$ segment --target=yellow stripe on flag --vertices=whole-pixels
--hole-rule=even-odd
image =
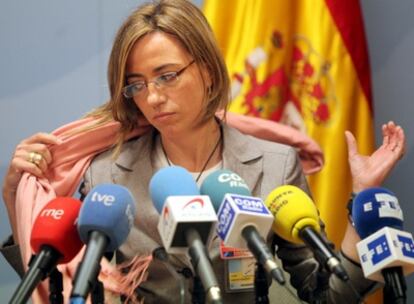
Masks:
[[[308,134],[319,143],[324,152],[326,162],[322,171],[308,178],[314,199],[326,224],[328,236],[339,248],[347,222],[347,213],[345,207],[351,191],[351,182],[344,131],[349,130],[357,137],[359,151],[363,154],[372,153],[374,146],[373,117],[367,90],[360,81],[361,75],[355,64],[355,56],[353,57],[336,20],[325,1],[247,0],[205,0],[204,12],[212,27],[226,61],[232,82],[232,100],[229,111],[265,118],[288,124]],[[358,1],[348,0],[354,4],[345,6],[359,5]]]

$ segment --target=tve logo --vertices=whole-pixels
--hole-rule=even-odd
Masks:
[[[390,246],[387,241],[386,235],[384,234],[367,244],[368,249],[369,251],[369,255],[371,255],[371,261],[373,265],[375,265],[379,263],[390,256],[391,256],[391,253]],[[368,257],[364,256],[363,255],[363,260],[366,261]]]
[[[248,187],[242,178],[238,175],[234,173],[223,173],[219,175],[218,180],[219,182],[224,183],[228,183],[230,187],[242,187],[248,189]]]
[[[101,194],[96,191],[96,192],[93,193],[91,199],[92,202],[98,202],[102,203],[106,206],[112,206],[115,201],[115,196],[108,194]]]
[[[261,199],[252,197],[236,195],[231,195],[231,196],[233,200],[236,204],[238,208],[242,211],[254,212],[256,213],[267,214],[269,213],[265,206],[264,205]]]
[[[226,235],[227,235],[230,228],[235,215],[235,213],[231,206],[230,202],[227,199],[222,205],[218,213],[218,221],[217,232],[220,237],[222,240],[226,239]]]
[[[41,212],[40,216],[45,217],[51,217],[56,220],[60,220],[64,214],[64,210],[62,209],[45,209]]]

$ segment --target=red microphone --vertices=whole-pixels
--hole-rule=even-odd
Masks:
[[[29,268],[12,297],[10,304],[19,303],[26,303],[35,288],[39,282],[47,277],[57,264],[62,264],[67,263],[73,259],[80,250],[83,245],[79,237],[76,224],[81,204],[79,200],[68,197],[60,197],[52,200],[41,210],[33,225],[30,243],[36,255],[30,264]]]

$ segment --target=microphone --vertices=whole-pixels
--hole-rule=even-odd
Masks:
[[[112,184],[102,184],[94,187],[86,196],[79,214],[78,225],[78,232],[83,243],[87,245],[85,253],[82,260],[78,265],[73,283],[71,295],[71,303],[83,303],[96,281],[100,270],[100,262],[105,252],[111,252],[116,250],[126,239],[134,222],[135,212],[135,202],[133,197],[129,190],[123,186]]]
[[[392,303],[405,302],[406,296],[406,288],[404,275],[408,275],[414,271],[414,243],[412,234],[407,232],[403,231],[403,214],[396,196],[388,189],[376,187],[364,190],[357,194],[353,201],[352,212],[352,216],[355,228],[362,240],[357,245],[357,249],[365,277],[376,281],[385,282],[385,287],[386,295],[392,297]]]
[[[217,217],[209,197],[201,195],[193,178],[189,172],[183,168],[178,166],[172,166],[161,169],[152,177],[149,187],[151,197],[155,207],[160,214],[160,218],[158,228],[163,245],[168,253],[189,253],[192,265],[197,274],[200,278],[204,287],[209,302],[216,303],[222,303],[221,292],[211,264],[205,244],[209,244],[214,234],[215,225],[217,221]]]
[[[31,262],[29,268],[15,292],[10,300],[10,304],[26,303],[33,291],[41,280],[45,279],[55,268],[57,264],[65,264],[72,260],[82,247],[82,243],[79,238],[76,226],[76,222],[81,204],[79,200],[68,197],[59,197],[50,201],[40,212],[33,225],[31,234],[30,243],[33,250],[36,255]]]
[[[295,243],[305,243],[313,252],[318,262],[340,278],[341,280],[345,281],[349,280],[349,276],[331,247],[325,241],[320,234],[320,228],[318,212],[312,200],[304,191],[297,187],[292,185],[285,185],[277,188],[270,193],[264,202],[274,216],[273,231],[286,240]]]
[[[252,197],[251,193],[243,179],[235,173],[229,170],[217,170],[206,177],[201,187],[201,193],[210,197],[216,210],[218,209],[218,220],[217,233],[224,242],[224,245],[239,248],[248,248],[257,260],[275,280],[281,284],[285,283],[283,272],[277,265],[264,239],[267,237],[273,223],[273,217],[260,198]]]

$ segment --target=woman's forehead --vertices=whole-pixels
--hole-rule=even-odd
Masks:
[[[127,69],[131,69],[135,70],[140,69],[149,69],[147,68],[155,69],[162,66],[166,66],[181,65],[192,59],[192,56],[188,53],[186,49],[178,39],[172,35],[161,32],[153,32],[142,37],[135,43],[128,57],[127,65]]]

